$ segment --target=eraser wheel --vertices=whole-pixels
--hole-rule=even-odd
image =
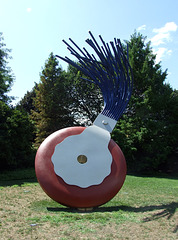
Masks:
[[[39,148],[36,155],[35,164],[35,169],[37,178],[39,183],[48,196],[57,202],[68,207],[85,208],[95,207],[103,204],[107,202],[113,198],[118,192],[121,188],[125,180],[126,174],[126,163],[125,158],[121,150],[117,144],[111,139],[108,146],[110,152],[112,156],[111,173],[103,180],[101,184],[95,185],[90,186],[86,188],[79,187],[75,185],[70,185],[65,182],[61,177],[56,174],[54,170],[54,166],[51,160],[53,154],[55,150],[56,145],[59,144],[66,138],[73,135],[78,135],[82,133],[85,129],[85,127],[70,127],[55,132],[45,139]],[[78,160],[81,164],[85,163],[85,156],[79,156]]]

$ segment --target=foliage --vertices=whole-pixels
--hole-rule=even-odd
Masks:
[[[135,33],[131,36],[131,40],[127,42],[129,46],[129,55],[134,77],[134,88],[131,100],[128,108],[124,116],[118,123],[113,133],[113,137],[123,150],[126,156],[129,170],[139,171],[170,170],[169,168],[174,166],[174,161],[170,159],[172,157],[176,155],[176,151],[178,135],[177,117],[178,107],[178,103],[177,92],[172,90],[170,86],[164,83],[167,75],[166,71],[161,71],[161,65],[155,63],[156,55],[153,54],[150,44],[150,42],[146,43],[146,38],[139,34]]]
[[[13,84],[14,77],[11,72],[11,69],[6,65],[8,64],[7,60],[10,58],[9,55],[10,50],[6,48],[6,44],[2,41],[4,40],[1,32],[0,34],[0,101],[6,102],[6,103],[11,100],[10,99],[6,94],[11,88],[12,82]]]
[[[94,121],[97,116],[101,111],[103,103],[102,94],[101,96],[100,90],[95,84],[82,79],[80,78],[85,78],[85,76],[73,66],[69,65],[67,73],[67,77],[69,81],[70,91],[71,104],[71,108],[74,115],[74,118],[77,124],[81,125],[85,125],[89,126]]]
[[[25,167],[32,166],[33,164],[34,152],[32,146],[33,134],[34,128],[32,123],[29,119],[29,117],[26,113],[10,107],[6,104],[0,100],[0,153],[1,165],[1,169]]]
[[[125,154],[129,171],[135,172],[162,171],[170,171],[176,169],[176,160],[178,151],[177,147],[178,131],[178,92],[165,83],[167,75],[167,70],[163,71],[160,63],[155,63],[156,55],[153,53],[150,42],[146,42],[146,37],[140,34],[135,32],[127,43],[129,46],[129,59],[133,70],[134,80],[134,87],[132,96],[124,115],[118,122],[112,134],[112,138],[117,142]],[[31,92],[27,92],[16,108],[12,109],[3,103],[8,101],[5,94],[9,89],[13,79],[6,67],[6,62],[4,62],[4,69],[0,76],[6,73],[7,81],[5,82],[3,77],[0,85],[1,93],[1,124],[3,131],[1,139],[4,139],[4,148],[8,153],[8,148],[9,134],[10,128],[14,126],[13,124],[6,125],[6,119],[10,119],[16,123],[18,113],[20,121],[25,117],[31,133],[26,133],[26,137],[30,139],[33,132],[30,117],[34,121],[36,131],[35,146],[38,147],[41,142],[50,134],[59,129],[76,125],[90,125],[101,111],[103,103],[102,97],[99,89],[93,84],[80,78],[85,77],[82,73],[70,65],[67,71],[62,70],[55,56],[51,53],[45,64],[40,76],[40,83],[35,85]],[[123,44],[124,49],[126,50],[126,44]],[[2,59],[8,55],[2,55]],[[31,140],[29,140],[29,146],[31,146]],[[7,84],[4,89],[4,83]],[[14,133],[13,137],[17,136]],[[3,50],[5,54],[7,51]],[[27,126],[26,131],[28,132]]]
[[[82,125],[91,124],[95,118],[101,110],[102,101],[101,96],[99,91],[94,84],[89,84],[85,81],[81,79],[82,73],[77,70],[73,67],[69,65],[67,72],[62,70],[59,66],[59,64],[52,52],[49,57],[41,74],[40,83],[35,87],[34,110],[30,105],[28,100],[24,99],[20,102],[20,106],[26,106],[22,103],[29,103],[26,105],[30,106],[29,110],[32,109],[32,117],[35,122],[37,130],[37,136],[35,140],[36,147],[50,134],[59,129],[72,126],[77,124]],[[29,94],[25,96],[31,99],[31,95]],[[32,94],[34,94],[32,89]]]
[[[35,85],[31,91],[27,91],[27,92],[17,105],[16,107],[17,109],[26,111],[29,114],[31,114],[31,111],[36,109],[35,108],[35,107],[33,103],[33,100],[36,96],[36,90],[38,89],[38,85],[36,82]]]
[[[5,170],[1,172],[0,173],[0,186],[7,186],[7,182],[9,184],[10,181],[12,181],[12,185],[16,185],[18,181],[25,182],[23,181],[34,182],[38,181],[36,179],[35,169],[33,168],[22,168],[20,169]],[[15,181],[15,184],[14,183]]]
[[[33,125],[28,116],[26,112],[21,111],[10,106],[9,105],[11,98],[7,96],[7,93],[10,89],[13,82],[14,78],[9,67],[7,67],[7,61],[9,57],[8,53],[11,51],[4,47],[7,46],[2,42],[3,40],[2,34],[0,34],[0,156],[1,170],[4,169],[32,166],[33,163],[34,153],[32,146],[33,135],[34,129]]]
[[[36,146],[39,146],[44,139],[49,135],[55,131],[69,126],[73,125],[73,118],[71,114],[70,107],[69,97],[70,93],[68,90],[67,85],[66,73],[58,66],[58,62],[53,53],[51,53],[40,76],[40,82],[35,90],[36,94],[34,101],[35,110],[32,110],[32,116],[34,120],[36,125],[37,131],[35,142]]]

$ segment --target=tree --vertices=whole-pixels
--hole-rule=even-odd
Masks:
[[[103,104],[103,99],[100,90],[95,84],[82,79],[83,78],[81,77],[86,78],[83,74],[74,67],[71,65],[69,65],[67,73],[67,77],[70,84],[69,83],[70,91],[70,96],[71,108],[74,115],[74,118],[77,124],[82,125],[90,125],[101,111]]]
[[[12,84],[14,78],[11,72],[10,68],[7,67],[7,60],[9,57],[8,53],[11,52],[5,48],[6,44],[2,43],[3,38],[1,33],[0,35],[0,153],[1,169],[17,168],[21,167],[32,166],[34,161],[34,153],[32,145],[33,136],[34,128],[32,123],[29,119],[29,116],[24,112],[16,109],[9,105],[11,98],[7,96],[7,92],[9,91]]]
[[[1,101],[0,102],[0,152],[1,166],[1,170],[6,169],[15,168],[19,168],[32,167],[34,162],[34,151],[32,145],[34,127],[27,114],[23,112],[8,106],[8,105]]]
[[[164,169],[168,169],[169,162],[169,157],[175,153],[176,140],[178,136],[175,110],[178,111],[177,98],[170,87],[170,86],[164,83],[167,75],[167,71],[162,71],[160,63],[156,64],[155,60],[157,56],[153,53],[150,42],[146,43],[146,38],[140,34],[135,32],[131,37],[130,41],[127,42],[129,46],[129,53],[130,63],[133,69],[134,81],[134,88],[131,100],[125,115],[123,117],[118,123],[113,133],[113,137],[119,144],[123,150],[126,156],[128,164],[128,168],[137,171],[143,171]]]
[[[47,60],[43,69],[40,77],[40,82],[36,91],[36,97],[34,98],[34,102],[35,110],[32,111],[32,116],[35,121],[36,126],[37,130],[35,142],[36,146],[37,146],[49,135],[55,131],[73,125],[73,118],[71,114],[70,104],[69,97],[70,93],[68,88],[68,84],[66,76],[66,72],[61,69],[58,62],[52,52]]]
[[[119,144],[125,154],[129,171],[139,172],[156,171],[158,170],[167,171],[174,168],[177,154],[178,125],[178,98],[177,91],[173,91],[169,85],[164,83],[167,75],[167,70],[162,71],[160,63],[155,63],[156,55],[153,53],[150,42],[146,42],[146,38],[140,34],[135,32],[127,42],[129,46],[129,55],[134,77],[134,87],[132,96],[124,115],[118,122],[112,134],[112,138]],[[83,74],[70,65],[66,73],[61,69],[58,62],[52,52],[47,60],[41,75],[40,82],[35,90],[35,94],[32,92],[26,95],[22,104],[28,113],[32,111],[32,116],[37,128],[35,144],[37,146],[50,134],[58,129],[74,125],[89,125],[101,111],[102,105],[102,97],[100,91],[95,85],[82,80]],[[31,106],[31,93],[35,95],[34,100],[34,106]],[[126,49],[126,43],[123,47]]]
[[[8,64],[7,60],[10,58],[9,55],[10,50],[6,48],[6,44],[4,43],[3,42],[4,39],[1,32],[0,35],[0,101],[6,102],[7,103],[10,99],[7,95],[6,93],[11,89],[11,86],[13,82],[14,78],[13,73],[12,75],[11,69],[6,65]]]
[[[36,96],[36,90],[38,89],[38,85],[36,82],[35,85],[31,91],[27,91],[27,92],[17,105],[16,107],[17,109],[26,111],[27,113],[31,115],[31,111],[36,109],[35,108],[35,107],[33,103],[33,100]]]

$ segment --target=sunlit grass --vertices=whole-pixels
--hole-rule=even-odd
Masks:
[[[1,203],[0,210],[1,217],[0,224],[0,235],[5,239],[72,239],[132,239],[131,236],[135,239],[176,239],[176,223],[178,219],[177,215],[178,186],[176,179],[166,178],[127,176],[124,185],[118,194],[110,201],[104,205],[87,212],[82,212],[76,209],[71,209],[57,203],[48,197],[42,190],[37,182],[33,170],[22,171],[14,172],[0,174],[0,199]]]

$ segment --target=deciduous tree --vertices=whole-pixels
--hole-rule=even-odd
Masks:
[[[129,46],[129,53],[130,63],[133,69],[134,81],[134,88],[131,100],[128,108],[124,116],[118,123],[113,133],[113,137],[119,144],[122,148],[127,158],[129,169],[134,169],[134,171],[143,171],[163,169],[169,169],[170,157],[171,156],[176,154],[176,139],[178,138],[176,112],[178,111],[178,102],[176,94],[166,82],[167,70],[162,71],[160,63],[155,63],[156,55],[153,53],[150,42],[146,42],[146,38],[140,34],[135,32],[131,37],[130,41],[127,42]]]
[[[69,65],[67,73],[67,76],[69,83],[71,103],[71,108],[74,115],[75,122],[79,125],[90,125],[101,111],[103,105],[103,101],[102,96],[100,90],[95,84],[82,79],[82,77],[85,78],[85,76],[73,66]]]
[[[29,166],[33,166],[34,158],[34,153],[32,145],[34,127],[28,116],[25,112],[18,110],[13,107],[9,105],[11,98],[6,95],[10,89],[13,82],[14,78],[10,69],[8,66],[9,52],[11,52],[4,46],[6,46],[3,42],[2,34],[0,34],[0,168],[1,170],[9,168],[20,168]]]
[[[10,58],[9,54],[10,50],[6,48],[6,44],[2,41],[4,40],[2,33],[0,33],[0,100],[7,103],[10,99],[7,95],[7,93],[11,88],[11,86],[14,80],[14,77],[10,68],[9,66],[8,68],[8,59]]]

